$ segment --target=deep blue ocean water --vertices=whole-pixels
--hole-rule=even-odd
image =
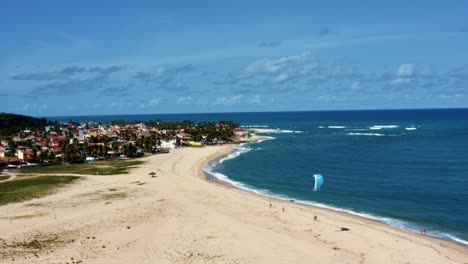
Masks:
[[[247,125],[282,129],[282,133],[266,134],[272,138],[265,141],[238,146],[236,152],[207,168],[211,173],[240,187],[260,193],[298,202],[325,206],[358,214],[417,232],[422,228],[426,228],[429,235],[450,239],[462,243],[468,243],[468,109],[433,110],[394,110],[245,113],[194,114],[71,117],[47,118],[60,121],[91,121],[106,122],[121,118],[128,121],[159,119],[169,121],[179,120],[206,121],[231,120]],[[313,193],[313,175],[318,173],[324,175],[325,183],[322,190]]]

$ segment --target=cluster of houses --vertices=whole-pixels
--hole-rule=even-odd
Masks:
[[[146,152],[167,152],[171,149],[182,146],[197,146],[226,143],[226,140],[210,139],[203,135],[195,141],[193,137],[183,129],[159,129],[155,127],[150,127],[143,123],[114,125],[89,122],[87,123],[74,123],[64,124],[57,127],[47,126],[43,129],[32,130],[27,129],[13,135],[7,139],[0,139],[0,167],[8,167],[30,165],[58,162],[64,157],[64,149],[72,145],[85,146],[89,149],[93,148],[98,149],[91,157],[85,157],[86,160],[93,160],[97,157],[115,157],[124,156],[124,151],[132,145],[136,152],[142,155]],[[249,131],[243,128],[233,128],[233,135],[228,141],[233,142],[239,142],[248,141]],[[80,150],[84,156],[90,155],[87,151]],[[150,148],[144,147],[148,142],[154,145]]]

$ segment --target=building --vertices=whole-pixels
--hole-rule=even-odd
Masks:
[[[17,155],[18,159],[24,162],[31,161],[35,159],[34,154],[32,150],[17,150]]]

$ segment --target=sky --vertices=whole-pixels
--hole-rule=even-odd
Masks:
[[[95,1],[47,0],[39,1],[7,0],[0,3],[0,111],[37,116],[104,115],[137,114],[275,111],[335,110],[468,107],[468,1],[244,1]]]

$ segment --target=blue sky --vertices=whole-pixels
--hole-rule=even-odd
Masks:
[[[322,110],[468,107],[468,3],[464,1],[192,1],[31,1],[13,0],[0,3],[0,111],[39,116],[207,112]]]

